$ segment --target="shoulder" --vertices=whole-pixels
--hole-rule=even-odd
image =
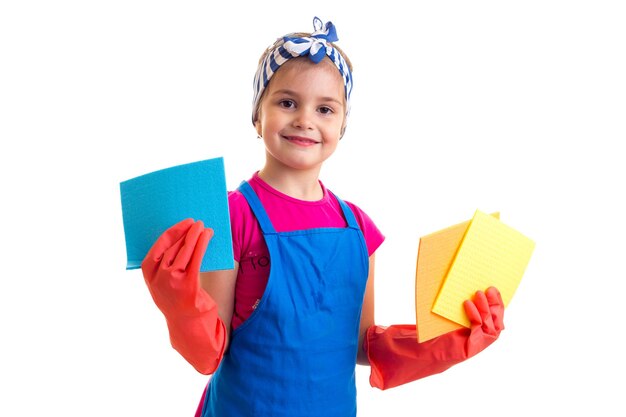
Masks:
[[[356,204],[347,200],[343,200],[353,213],[360,228],[364,236],[368,250],[368,254],[371,256],[385,240],[385,236],[377,226],[372,218],[362,209]]]
[[[242,193],[238,190],[228,191],[228,201],[229,207],[231,210],[236,209],[240,209],[241,207],[248,206],[248,205],[247,201]]]
[[[253,218],[254,218],[252,210],[243,194],[239,190],[228,191],[228,202],[231,225],[233,232],[241,232],[241,229],[247,227]]]

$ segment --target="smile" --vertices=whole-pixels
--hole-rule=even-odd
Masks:
[[[283,136],[284,138],[285,139],[292,143],[297,144],[303,146],[309,146],[314,145],[320,143],[317,141],[309,138],[297,136]]]

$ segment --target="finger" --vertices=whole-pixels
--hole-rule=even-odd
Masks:
[[[178,252],[183,245],[185,236],[183,235],[167,249],[165,251],[158,260],[144,261],[144,265],[142,265],[142,269],[144,272],[144,277],[149,286],[161,287],[168,279],[166,275],[160,274],[160,270],[163,269],[168,270],[173,262]],[[150,263],[152,263],[152,269],[149,273],[147,269]]]
[[[160,262],[159,267],[165,269],[170,269],[176,258],[178,254],[181,250],[185,243],[186,234],[179,238],[176,242],[166,249],[161,258]]]
[[[497,333],[496,332],[487,297],[483,291],[477,291],[474,298],[474,302],[481,316],[482,322],[482,328],[484,333],[492,335]]]
[[[166,251],[178,242],[187,232],[193,223],[193,219],[185,219],[167,229],[155,242],[147,254],[142,263],[142,270],[151,270],[158,267]]]
[[[171,264],[171,268],[175,270],[182,271],[186,270],[191,259],[198,242],[198,241],[204,230],[204,226],[202,221],[196,221],[189,229],[186,235],[185,235],[182,247],[178,250]]]
[[[471,324],[471,327],[480,326],[482,325],[482,321],[481,316],[474,302],[470,300],[466,300],[463,304],[466,314]]]
[[[188,268],[189,271],[198,272],[200,271],[200,267],[205,253],[208,245],[214,234],[213,229],[209,228],[204,229],[196,245],[190,262]]]
[[[489,287],[486,291],[486,295],[494,324],[495,329],[498,333],[504,329],[503,317],[505,307],[501,294],[497,288],[493,287]]]

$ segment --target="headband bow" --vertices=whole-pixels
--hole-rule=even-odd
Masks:
[[[322,22],[319,18],[315,17],[313,23],[315,31],[311,35],[311,37],[291,37],[287,36],[283,37],[284,42],[283,47],[294,56],[303,56],[308,54],[310,59],[315,63],[319,63],[329,51],[329,46],[327,42],[334,42],[338,40],[335,28],[332,22],[328,22],[323,26]]]
[[[352,88],[352,76],[348,65],[344,58],[331,43],[338,41],[335,26],[330,22],[324,23],[316,16],[313,21],[314,31],[311,36],[301,37],[287,35],[280,39],[272,46],[259,66],[256,73],[253,86],[254,90],[252,121],[254,123],[261,96],[275,72],[288,60],[296,57],[307,56],[317,65],[326,55],[334,63],[343,78],[346,98],[346,117],[350,108],[350,96]]]

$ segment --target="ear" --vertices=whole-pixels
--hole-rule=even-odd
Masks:
[[[341,128],[339,139],[340,140],[342,139],[345,133],[347,122],[345,115],[344,117],[344,121]]]
[[[262,128],[261,123],[258,119],[254,122],[254,126],[257,133],[259,137],[262,137]]]

